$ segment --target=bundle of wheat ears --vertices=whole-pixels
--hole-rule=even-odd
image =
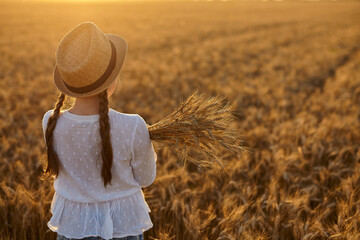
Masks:
[[[235,117],[231,111],[232,106],[228,103],[224,103],[225,97],[207,97],[203,94],[199,95],[197,91],[181,104],[179,108],[158,122],[148,127],[150,135],[150,139],[163,144],[175,152],[184,165],[189,161],[201,167],[214,167],[215,163],[223,169],[224,169],[221,159],[218,155],[221,147],[235,153],[239,153],[243,151],[247,151],[251,152],[251,148],[244,146],[245,142],[238,138],[237,130],[231,127],[231,122]],[[204,158],[194,157],[191,151],[204,156]]]

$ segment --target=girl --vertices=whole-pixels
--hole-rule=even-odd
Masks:
[[[143,239],[143,232],[150,229],[153,225],[149,216],[150,209],[145,200],[141,188],[151,185],[154,181],[156,174],[156,163],[157,157],[150,139],[147,125],[142,117],[137,114],[127,114],[118,112],[108,107],[108,99],[115,90],[119,74],[124,62],[127,51],[127,43],[122,37],[109,33],[103,33],[93,22],[85,22],[78,25],[67,34],[61,41],[55,54],[56,60],[54,71],[54,81],[55,85],[61,93],[54,109],[46,112],[43,117],[43,128],[47,151],[47,164],[45,173],[55,176],[54,186],[55,192],[51,205],[51,211],[53,215],[48,223],[48,227],[57,234],[57,240],[74,239]],[[66,95],[77,99],[71,109],[60,111]]]

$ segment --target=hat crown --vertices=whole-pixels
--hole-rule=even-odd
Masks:
[[[112,52],[111,45],[108,38],[106,36],[93,22],[85,22],[78,25],[63,37],[57,49],[55,58],[57,67],[65,83],[73,87],[83,87],[95,82],[107,69],[110,61]]]

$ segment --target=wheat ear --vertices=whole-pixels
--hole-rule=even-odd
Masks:
[[[148,127],[150,135],[150,139],[163,144],[173,150],[183,162],[185,165],[187,160],[199,166],[212,167],[216,162],[222,169],[223,167],[221,160],[217,154],[219,151],[219,147],[224,148],[232,152],[239,153],[245,150],[250,150],[250,148],[243,146],[245,142],[238,139],[236,130],[232,128],[229,123],[234,120],[234,116],[231,112],[230,102],[224,103],[225,97],[205,97],[204,94],[199,95],[197,91],[186,100],[181,104],[179,108],[158,122]],[[191,156],[191,151],[204,155],[205,159]]]

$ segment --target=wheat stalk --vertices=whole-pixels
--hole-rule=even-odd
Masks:
[[[250,148],[243,146],[244,142],[237,138],[236,130],[232,128],[230,122],[234,120],[234,116],[231,112],[231,107],[229,103],[224,104],[225,97],[206,97],[196,92],[181,104],[179,108],[158,122],[148,127],[150,135],[150,139],[163,144],[169,147],[175,152],[185,165],[187,160],[199,166],[212,167],[216,162],[223,170],[223,165],[217,153],[219,152],[219,147],[224,148],[235,153],[239,153],[245,150],[250,150]],[[205,159],[194,157],[189,153],[192,151],[204,155]]]

